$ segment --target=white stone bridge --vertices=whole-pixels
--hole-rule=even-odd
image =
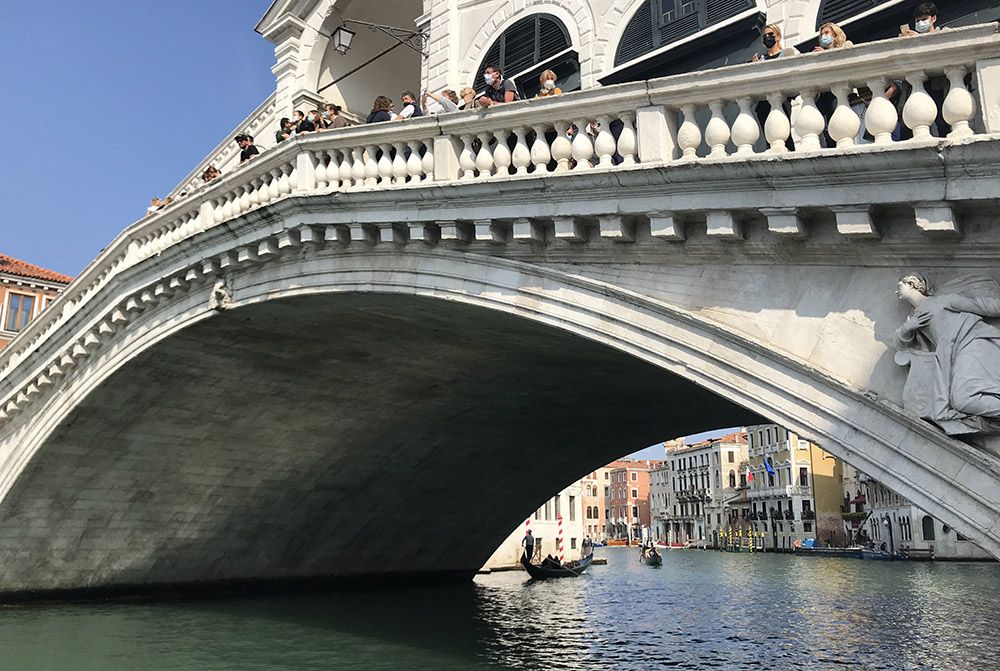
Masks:
[[[1000,256],[1000,36],[994,23],[910,40],[605,88],[470,113],[321,133],[287,142],[124,231],[0,357],[0,591],[17,592],[253,579],[412,573],[471,575],[516,522],[572,477],[664,437],[767,418],[788,427],[881,481],[996,555],[1000,555],[1000,460],[989,443],[960,443],[901,407],[905,371],[894,363],[890,337],[907,313],[894,294],[899,273],[914,268],[941,282],[966,272],[997,275]],[[886,77],[922,78],[942,73],[953,83],[943,110],[954,131],[947,139],[928,135],[937,110],[929,96],[913,95],[903,116],[915,139],[893,143],[896,110],[881,96],[871,102],[867,122],[877,143],[854,146],[858,118],[847,106],[847,90],[867,82],[877,93]],[[777,104],[761,135],[751,102],[795,95],[804,101],[795,121],[796,152],[783,150],[790,124]],[[841,102],[829,131],[839,146],[819,149],[822,120],[812,103],[815,91],[832,87]],[[600,121],[597,137],[566,131]]]

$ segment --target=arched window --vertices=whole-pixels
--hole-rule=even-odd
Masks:
[[[484,89],[483,71],[489,65],[499,68],[504,77],[516,81],[521,98],[535,97],[539,89],[539,77],[544,70],[551,69],[557,73],[557,85],[564,91],[580,89],[580,72],[578,56],[572,49],[569,34],[562,22],[550,14],[533,14],[518,21],[506,29],[492,45],[483,59],[476,74],[473,86],[478,92]]]
[[[729,485],[730,488],[735,488],[736,484],[736,474],[734,470],[730,470],[728,475]]]
[[[921,523],[923,540],[926,541],[931,541],[935,540],[935,535],[934,522],[933,518],[926,514],[922,519]]]
[[[891,0],[823,0],[817,15],[817,29],[826,22],[840,23],[861,13],[869,10],[878,5],[885,4]]]

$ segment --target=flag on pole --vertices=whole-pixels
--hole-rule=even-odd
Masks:
[[[776,476],[776,472],[772,466],[766,458],[763,463],[763,464],[768,474],[772,476]]]
[[[754,477],[753,473],[751,470],[749,465],[747,465],[746,470],[746,478],[747,482],[749,482],[753,481]]]

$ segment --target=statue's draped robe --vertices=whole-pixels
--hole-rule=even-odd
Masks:
[[[991,297],[969,297],[953,295],[928,296],[916,310],[917,314],[925,312],[931,315],[930,321],[920,332],[932,344],[935,364],[933,384],[933,407],[924,418],[936,423],[948,434],[955,435],[983,431],[981,418],[1000,425],[1000,330],[983,319],[1000,317],[1000,299]],[[915,339],[905,337],[901,330],[896,332],[896,347],[902,351],[914,349]]]

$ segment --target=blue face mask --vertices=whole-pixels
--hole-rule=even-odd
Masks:
[[[819,42],[822,47],[827,48],[831,46],[833,42],[832,36],[824,34],[820,37]]]
[[[931,27],[931,22],[929,18],[924,20],[920,20],[915,22],[915,28],[916,32],[921,33],[926,33],[930,31]]]

